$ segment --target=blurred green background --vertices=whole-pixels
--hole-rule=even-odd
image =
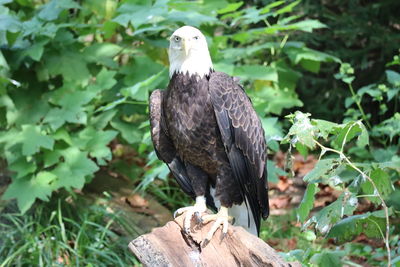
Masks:
[[[215,69],[240,78],[260,117],[266,133],[269,154],[268,177],[273,190],[282,181],[302,180],[303,176],[293,172],[293,158],[297,151],[306,158],[313,155],[318,159],[318,152],[313,140],[345,153],[364,174],[359,173],[341,157],[322,159],[300,187],[303,198],[298,212],[291,207],[282,215],[273,214],[263,226],[260,236],[280,251],[285,259],[301,261],[304,266],[386,266],[388,257],[383,238],[388,231],[393,266],[400,265],[399,233],[400,187],[399,137],[400,133],[399,93],[400,89],[400,2],[395,0],[375,1],[348,0],[316,1],[277,1],[259,0],[238,2],[225,0],[184,1],[172,0],[143,1],[135,0],[31,0],[0,0],[0,140],[1,160],[0,193],[2,197],[0,212],[0,266],[115,266],[140,265],[127,248],[127,242],[172,218],[170,212],[190,202],[171,177],[166,166],[157,160],[150,138],[148,115],[148,96],[155,88],[165,88],[168,82],[168,38],[173,31],[184,24],[198,27],[207,38]],[[318,196],[317,192],[329,187],[343,194],[310,213]],[[347,193],[356,198],[354,207],[346,209]],[[315,128],[308,132],[298,131],[305,122]],[[388,214],[383,214],[385,204],[376,200],[379,194],[388,206]],[[386,231],[386,219],[390,219],[391,227]],[[279,160],[275,155],[283,154],[286,160]],[[323,147],[319,159],[326,151]],[[372,186],[366,175],[374,181]]]

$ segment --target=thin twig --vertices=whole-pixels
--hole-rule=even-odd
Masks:
[[[372,128],[370,123],[369,122],[368,118],[367,118],[365,113],[361,105],[361,101],[358,100],[357,95],[356,95],[352,86],[350,82],[348,85],[353,98],[358,108],[361,113],[362,117],[370,130]]]

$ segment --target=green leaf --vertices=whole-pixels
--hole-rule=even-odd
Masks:
[[[72,82],[76,84],[81,84],[86,85],[91,75],[87,67],[87,64],[83,56],[79,53],[75,51],[64,50],[60,50],[59,52],[54,54],[48,53],[45,59],[45,65],[50,75],[62,75],[66,81]]]
[[[316,183],[312,183],[308,184],[302,200],[297,210],[297,217],[300,222],[304,222],[308,216],[314,205],[315,195],[319,190],[318,188],[318,184]]]
[[[286,6],[281,8],[274,12],[277,15],[287,13],[292,11],[294,7],[298,5],[300,2],[300,0],[296,0],[298,1],[295,1],[291,3]]]
[[[227,6],[223,8],[218,10],[217,13],[220,14],[224,14],[229,13],[235,11],[243,5],[243,2],[241,1],[236,3],[231,3],[227,5]]]
[[[337,125],[339,124],[324,120],[313,119],[311,122],[318,130],[319,132],[319,134],[322,138],[327,139],[329,135],[334,133],[336,128],[339,126]]]
[[[400,74],[394,71],[390,70],[386,70],[386,73],[387,79],[393,86],[400,87]]]
[[[343,146],[343,142],[345,142],[345,144],[349,143],[354,137],[358,136],[357,143],[360,146],[365,146],[369,143],[369,139],[368,132],[364,125],[359,121],[353,122],[355,121],[351,121],[346,124],[338,126],[340,127],[338,132],[336,138],[333,143],[334,144],[336,148],[340,148]]]
[[[124,140],[130,144],[135,144],[141,143],[143,134],[138,127],[138,125],[132,123],[128,123],[120,120],[121,119],[114,119],[114,120],[110,122],[111,126],[115,129],[118,130]]]
[[[313,149],[315,146],[314,138],[315,132],[315,128],[311,123],[310,119],[309,118],[310,114],[308,113],[304,113],[297,111],[296,111],[294,115],[294,123],[291,127],[289,131],[288,136],[292,137],[292,141],[295,143],[299,142],[305,145],[309,148]]]
[[[240,66],[235,66],[233,75],[244,79],[259,80],[273,81],[276,82],[278,81],[278,75],[276,69],[269,67],[258,65],[244,65]]]
[[[311,20],[305,20],[301,21],[291,24],[285,25],[290,29],[297,30],[301,30],[307,32],[311,32],[315,29],[326,28],[327,26],[317,20],[313,20],[309,19]]]
[[[260,14],[264,14],[270,12],[271,9],[275,7],[279,6],[285,3],[285,1],[275,1],[271,3],[266,6],[262,9],[261,8]]]
[[[47,168],[54,165],[55,164],[59,162],[59,160],[62,155],[61,155],[60,151],[56,150],[51,151],[47,150],[45,151],[44,152],[43,157],[44,163],[44,167]]]
[[[374,195],[374,197],[367,197],[370,201],[376,204],[380,204],[380,200],[377,196],[377,193],[380,192],[379,193],[384,199],[388,197],[393,191],[394,189],[389,176],[386,172],[379,168],[374,170],[370,173],[370,178],[373,180],[377,190],[379,191],[377,192],[376,191],[371,182],[366,179],[364,179],[364,183],[362,183],[361,187],[365,195]]]
[[[103,112],[97,116],[93,116],[91,119],[90,124],[97,129],[100,130],[104,129],[117,113],[119,111],[115,109],[113,110],[108,110]]]
[[[98,93],[104,90],[108,90],[112,88],[117,82],[114,78],[117,72],[115,71],[110,71],[105,68],[103,68],[97,75],[96,77],[95,84],[93,84],[89,85],[87,89],[93,92]],[[91,97],[94,95],[90,94],[89,96]]]
[[[319,62],[335,62],[339,63],[340,61],[341,60],[331,55],[318,51],[306,47],[302,47],[290,46],[283,49],[283,51],[287,54],[289,58],[294,64],[298,64],[302,61]]]
[[[334,238],[340,243],[353,240],[356,237],[362,233],[366,235],[369,238],[382,238],[381,233],[385,232],[386,223],[384,218],[379,218],[374,216],[369,212],[363,214],[351,216],[344,219],[335,224],[330,231],[327,238]]]
[[[323,252],[314,254],[311,258],[310,261],[312,263],[316,265],[314,266],[325,267],[333,267],[331,266],[339,267],[343,266],[341,259],[341,257],[345,256],[345,252],[343,251],[325,251]]]
[[[267,169],[268,179],[267,177],[268,182],[274,183],[278,183],[279,181],[278,175],[279,176],[284,176],[288,174],[280,168],[276,166],[274,162],[270,160],[268,160],[266,165]]]
[[[332,171],[336,169],[337,168],[339,164],[339,160],[335,158],[329,158],[327,159],[323,159],[319,160],[315,166],[303,179],[305,181],[309,183],[314,183],[321,182],[324,178],[329,178]]]
[[[114,139],[118,132],[110,130],[104,131],[100,130],[100,131],[92,127],[88,127],[79,132],[79,133],[73,140],[75,145],[83,150],[88,151],[90,156],[96,158],[98,165],[105,165],[107,160],[111,160],[112,155],[110,149],[107,145]]]
[[[340,219],[347,215],[352,215],[356,208],[358,203],[358,200],[356,196],[348,192],[345,192],[340,195],[338,199],[329,205],[325,207],[316,214],[309,219],[303,226],[304,229],[314,222],[315,228],[323,234],[328,233],[333,225],[337,223]]]
[[[117,10],[120,14],[112,20],[125,27],[127,27],[130,22],[134,28],[138,28],[144,24],[154,24],[163,21],[168,14],[168,6],[166,0],[157,0],[153,6],[146,3],[144,5],[140,5],[129,3],[122,4]]]
[[[149,91],[150,91],[156,88],[162,80],[163,77],[167,72],[165,68],[164,69],[157,73],[158,74],[153,75],[145,80],[138,83],[131,87],[125,88],[121,90],[122,95],[131,97],[133,99],[140,101],[148,101],[149,95]]]
[[[41,19],[45,20],[50,21],[57,19],[59,15],[63,10],[68,9],[80,8],[79,3],[78,5],[75,1],[69,0],[53,0],[42,6],[41,10],[38,15]]]
[[[360,122],[358,122],[358,126],[359,126],[361,130],[361,134],[358,137],[356,142],[359,147],[364,147],[368,145],[369,145],[369,136],[368,131],[364,125]]]
[[[37,168],[36,163],[36,162],[32,160],[28,161],[25,157],[21,157],[16,160],[12,162],[8,162],[9,164],[8,169],[12,171],[17,173],[15,177],[16,179],[27,176],[27,175],[32,173],[35,172]]]
[[[63,187],[68,190],[74,188],[81,189],[85,182],[85,177],[89,176],[99,169],[95,163],[87,157],[87,152],[81,152],[78,148],[74,147],[70,147],[60,152],[65,162],[58,164],[56,168],[51,172],[57,176],[57,178],[54,182],[54,189],[62,188]]]
[[[43,171],[32,177],[27,177],[14,180],[3,195],[3,199],[7,199],[16,198],[21,213],[25,213],[32,205],[37,197],[38,198],[44,201],[47,201],[53,190],[53,182],[55,181],[56,177],[52,172]]]
[[[54,139],[51,137],[47,135],[42,132],[40,126],[28,125],[22,125],[21,139],[22,145],[22,154],[25,156],[30,156],[38,152],[39,152],[40,148],[46,148],[50,150],[54,149],[53,148],[54,143]]]
[[[83,50],[83,56],[87,62],[94,62],[102,64],[111,67],[118,67],[118,64],[112,59],[124,49],[120,46],[112,43],[96,43],[92,45],[87,47]]]
[[[195,27],[201,27],[199,26],[205,23],[211,24],[209,23],[216,23],[219,21],[214,17],[205,15],[192,10],[189,12],[180,11],[176,10],[173,10],[169,11],[167,16],[166,16],[169,21],[183,22],[183,23],[188,25],[192,25]]]

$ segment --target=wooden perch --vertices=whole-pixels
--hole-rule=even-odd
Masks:
[[[129,243],[129,248],[138,258],[144,266],[183,266],[187,267],[214,266],[246,266],[284,266],[293,267],[302,266],[298,263],[287,263],[278,255],[276,251],[263,241],[240,227],[229,225],[228,233],[222,241],[220,240],[221,232],[220,228],[216,233],[213,238],[205,248],[201,248],[200,243],[205,237],[211,227],[212,223],[202,226],[194,226],[197,228],[191,230],[191,238],[183,233],[183,215],[172,221],[168,222],[165,226],[153,229],[151,233],[140,236]],[[192,226],[194,225],[194,221],[192,221]]]

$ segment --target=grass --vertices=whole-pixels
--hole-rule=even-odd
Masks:
[[[119,215],[108,212],[106,207],[94,204],[89,206],[82,202],[69,204],[58,199],[54,202],[46,203],[40,203],[34,206],[30,213],[25,215],[4,212],[0,216],[0,267],[11,266],[126,266],[140,265],[139,263],[128,250],[127,245],[129,241],[127,237],[122,237],[113,230],[113,226],[121,219]]]

